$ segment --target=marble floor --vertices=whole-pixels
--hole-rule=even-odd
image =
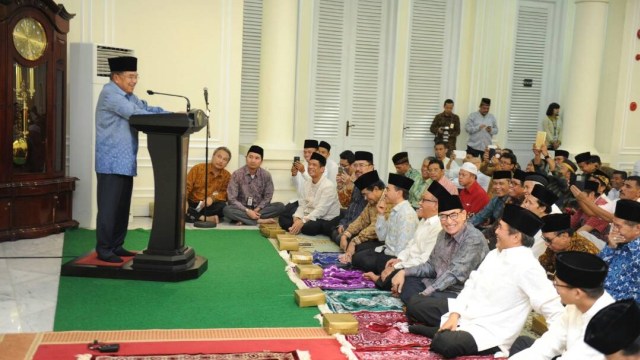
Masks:
[[[11,333],[52,331],[56,306],[64,234],[57,234],[37,239],[26,239],[8,242],[0,242],[0,333]],[[130,229],[139,228],[150,229],[152,221],[149,217],[134,217],[129,225]],[[217,228],[236,229],[245,229],[253,227],[221,224]],[[186,228],[193,228],[193,224],[187,224]]]

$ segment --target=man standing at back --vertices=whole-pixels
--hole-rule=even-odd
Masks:
[[[475,153],[483,153],[487,146],[491,145],[493,135],[498,134],[497,120],[493,115],[489,113],[491,102],[491,100],[487,98],[482,98],[479,108],[479,111],[470,114],[465,126],[465,129],[469,135],[467,150],[471,149]]]
[[[456,150],[457,137],[461,132],[459,116],[453,113],[454,101],[450,99],[446,99],[443,106],[443,112],[435,116],[429,130],[435,135],[434,143],[442,141],[448,144],[448,149],[451,151]]]
[[[162,108],[149,106],[146,101],[140,100],[133,92],[138,81],[137,66],[137,57],[124,57],[109,58],[110,82],[103,87],[97,103],[96,112],[95,168],[97,175],[97,204],[98,208],[96,228],[96,253],[100,260],[114,263],[123,262],[121,256],[132,256],[136,254],[126,250],[123,246],[127,231],[133,183],[133,177],[137,175],[138,131],[129,125],[129,118],[133,115],[165,112]]]
[[[279,216],[284,210],[284,205],[281,203],[271,203],[274,190],[272,179],[269,172],[261,168],[264,151],[260,146],[252,145],[249,149],[246,156],[246,165],[240,168],[233,173],[227,189],[228,204],[223,211],[225,217],[239,225],[255,225],[261,223],[275,223],[275,217]]]

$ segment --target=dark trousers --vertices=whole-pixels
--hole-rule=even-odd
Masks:
[[[414,296],[425,290],[426,288],[425,284],[422,282],[422,278],[418,277],[410,276],[405,276],[405,281],[402,288],[400,295],[401,300],[406,304],[408,304],[410,299]]]
[[[355,252],[352,259],[352,263],[355,268],[361,270],[365,272],[373,272],[379,275],[384,269],[387,262],[391,259],[396,258],[393,256],[387,255],[382,252],[379,253],[375,251],[375,248],[368,248],[368,249]]]
[[[226,202],[222,201],[215,201],[209,206],[205,207],[201,210],[200,214],[208,217],[216,215],[222,220],[224,207],[226,206]],[[188,200],[189,207],[195,209],[198,205],[199,201],[194,201]]]
[[[527,336],[522,335],[517,338],[516,339],[512,345],[509,351],[510,356],[512,356],[516,354],[521,351],[531,347],[535,341],[536,340],[532,338]]]
[[[305,235],[313,236],[321,234],[331,237],[331,234],[334,228],[336,228],[340,219],[340,215],[330,220],[318,219],[306,222],[301,229],[301,233]],[[297,210],[298,206],[298,201],[285,205],[284,210],[280,215],[278,221],[281,228],[287,230],[293,225],[293,216]]]
[[[477,345],[473,337],[468,332],[459,330],[457,331],[449,331],[437,332],[434,336],[430,349],[446,358],[454,358],[459,356],[472,355],[489,355],[501,350],[497,346],[483,351],[478,351]],[[441,297],[414,295],[407,304],[407,316],[411,321],[423,323],[427,326],[432,327],[439,327],[442,315],[448,312],[448,302],[446,297]]]
[[[105,174],[97,173],[97,202],[98,208],[96,228],[96,251],[100,256],[105,257],[112,255],[114,251],[122,248],[127,232],[132,191],[133,181],[133,177],[115,174]]]

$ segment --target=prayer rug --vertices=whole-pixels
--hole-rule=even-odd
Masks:
[[[291,352],[287,353],[258,352],[256,353],[217,354],[191,354],[169,355],[151,355],[147,356],[143,355],[131,356],[99,356],[95,357],[95,360],[243,360],[247,359],[254,360],[295,360],[300,358],[296,354]]]
[[[339,252],[321,252],[315,251],[313,254],[313,263],[318,265],[324,268],[333,265],[337,265],[341,264],[339,260],[339,256],[343,253]]]
[[[316,251],[321,252],[340,252],[339,246],[332,241],[328,237],[321,235],[311,236],[300,234],[296,236],[298,237],[300,251],[307,251],[312,252]]]
[[[396,311],[401,312],[403,307],[402,301],[398,298],[392,297],[390,291],[372,290],[354,290],[350,291],[330,290],[325,291],[328,306],[333,312],[340,313],[348,313],[360,311],[370,311],[379,312]]]
[[[359,326],[359,330],[357,335],[346,335],[347,341],[353,345],[356,350],[386,350],[409,349],[420,347],[426,350],[431,343],[431,339],[423,336],[412,334],[408,332],[408,324],[406,316],[402,313],[389,311],[383,312],[361,311],[352,314],[358,320]]]
[[[323,278],[318,280],[303,280],[308,287],[318,287],[322,289],[337,290],[372,289],[375,288],[375,283],[363,277],[363,272],[359,270],[349,270],[338,268],[335,264],[323,269]]]
[[[361,360],[386,360],[390,359],[399,360],[438,360],[445,359],[441,356],[425,349],[395,349],[397,350],[374,351],[367,351],[355,350],[354,352],[357,358]],[[490,355],[488,356],[466,356],[454,358],[457,360],[488,360],[497,359]]]

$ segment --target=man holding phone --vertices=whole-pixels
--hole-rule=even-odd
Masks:
[[[487,98],[482,98],[478,111],[470,114],[465,125],[465,129],[469,136],[467,147],[467,151],[472,151],[479,156],[483,154],[485,148],[492,144],[492,137],[498,133],[497,121],[493,114],[489,113],[491,102],[491,100]]]

